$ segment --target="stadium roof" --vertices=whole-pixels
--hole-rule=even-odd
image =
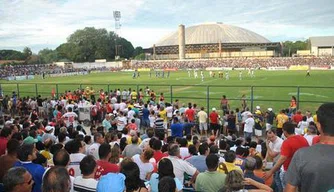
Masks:
[[[311,46],[324,47],[331,46],[329,47],[334,46],[334,36],[319,36],[315,37],[310,37]]]
[[[262,36],[246,29],[234,26],[221,23],[206,23],[208,24],[203,24],[187,27],[185,29],[185,40],[186,44],[203,44],[220,43],[218,42],[227,43],[270,43],[270,41]],[[156,43],[156,46],[163,46],[178,45],[178,31],[173,33],[162,39]]]

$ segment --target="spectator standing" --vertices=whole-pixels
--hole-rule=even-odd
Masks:
[[[171,135],[174,137],[183,137],[183,124],[180,123],[177,117],[174,117],[174,122],[171,126]]]
[[[204,111],[204,107],[201,107],[201,110],[199,111],[197,115],[199,119],[199,128],[202,136],[203,135],[207,135],[207,122],[208,116],[206,112]]]
[[[219,125],[219,116],[217,112],[216,113],[216,108],[212,108],[212,111],[209,116],[210,120],[210,126],[211,134],[216,135],[218,133]]]
[[[321,105],[317,111],[317,115],[318,121],[317,126],[320,133],[320,144],[314,145],[310,147],[300,149],[295,153],[289,166],[288,171],[286,174],[286,182],[287,180],[286,191],[291,192],[296,191],[297,187],[303,192],[314,191],[332,191],[334,188],[334,180],[332,179],[332,175],[334,171],[333,161],[334,157],[334,153],[331,151],[334,151],[334,122],[333,118],[334,114],[334,103],[328,103]]]
[[[100,145],[104,143],[105,141],[103,135],[100,133],[98,132],[94,134],[94,143],[88,147],[87,152],[88,155],[93,155],[95,159],[99,159],[99,153],[98,155]]]
[[[252,138],[253,132],[253,128],[255,124],[255,122],[251,113],[247,114],[247,119],[245,120],[244,131],[244,135],[245,139],[250,138]]]

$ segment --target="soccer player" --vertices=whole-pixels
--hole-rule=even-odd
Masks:
[[[188,73],[189,79],[191,77],[191,73],[189,69],[188,71]]]
[[[229,80],[229,72],[227,71],[225,75],[226,80]]]
[[[308,75],[310,78],[310,70],[307,70],[306,78]]]
[[[133,74],[132,78],[135,79],[136,77],[136,71],[134,71]]]
[[[202,83],[204,80],[204,76],[203,71],[201,71],[201,75]]]
[[[194,70],[194,77],[197,78],[198,78],[198,74],[196,70]]]
[[[239,80],[242,80],[242,71],[239,71]]]
[[[251,78],[254,78],[255,77],[254,73],[254,69],[252,69],[251,72]]]

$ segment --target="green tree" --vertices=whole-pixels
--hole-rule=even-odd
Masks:
[[[0,50],[0,60],[25,60],[25,57],[22,52],[21,52],[14,50]]]
[[[56,62],[58,59],[58,54],[56,50],[49,49],[45,48],[47,49],[44,49],[40,51],[39,51],[38,55],[40,58],[40,62],[44,64],[48,64],[54,62]]]
[[[297,53],[297,50],[305,50],[310,49],[310,45],[309,40],[304,40],[306,41],[294,41],[296,42],[289,41],[285,41],[283,44],[283,55],[288,57],[292,56],[292,55]]]
[[[30,48],[29,47],[25,47],[23,50],[23,54],[25,58],[26,61],[28,61],[32,55],[32,52]]]
[[[146,56],[145,57],[145,53],[142,53],[134,57],[135,60],[145,60]]]
[[[132,56],[135,57],[138,55],[142,54],[143,52],[144,54],[144,51],[142,47],[140,46],[139,46],[135,48],[133,53]]]
[[[63,60],[67,60],[77,62],[83,62],[84,60],[82,59],[83,57],[80,52],[79,47],[78,45],[71,43],[63,43],[57,47],[55,51],[57,52],[58,61]]]

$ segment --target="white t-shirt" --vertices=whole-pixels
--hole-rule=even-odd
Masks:
[[[137,164],[140,170],[140,179],[142,180],[146,180],[146,175],[151,172],[153,172],[154,168],[152,163],[148,162],[150,163],[143,163],[140,158],[140,156],[141,155],[137,154],[132,157],[133,161]]]
[[[308,123],[313,122],[314,122],[314,120],[312,116],[311,117],[307,117],[307,121]]]
[[[126,103],[122,102],[118,105],[120,106],[120,111],[124,111],[124,108],[125,110],[127,106]]]
[[[245,122],[244,128],[244,132],[251,133],[253,133],[253,128],[255,124],[255,122],[253,118],[250,117],[246,119]]]
[[[129,111],[128,112],[127,117],[129,120],[130,122],[132,118],[133,120],[135,113],[135,111],[131,110]]]
[[[149,144],[149,142],[151,138],[147,138],[143,140],[142,141],[139,146],[141,149],[145,149]]]
[[[279,153],[281,152],[281,148],[283,141],[280,137],[276,137],[276,140],[273,142],[269,142],[269,148],[274,152]],[[278,160],[279,156],[278,154],[273,160],[275,163]]]
[[[81,175],[80,164],[81,160],[87,155],[80,153],[72,153],[74,154],[70,154],[70,164],[68,166],[68,170],[70,175],[74,177],[80,176]]]
[[[167,107],[166,108],[167,116],[168,118],[172,118],[173,112],[173,107],[171,106]]]
[[[73,127],[76,127],[75,117],[76,119],[78,116],[76,113],[72,112],[67,112],[61,117],[65,118],[65,122],[67,127],[71,125],[73,125]]]
[[[306,129],[309,125],[309,122],[305,121],[300,121],[297,126],[300,130],[301,128],[302,133],[300,134],[304,134],[305,127]]]
[[[309,146],[313,146],[312,145],[313,138],[317,135],[309,135],[305,134],[304,137],[308,142]]]
[[[123,130],[127,123],[127,118],[124,116],[119,116],[121,117],[117,117],[117,130],[119,131],[123,131]]]
[[[170,159],[173,165],[175,177],[179,179],[182,182],[180,183],[184,183],[184,173],[188,173],[187,174],[192,176],[196,173],[197,169],[188,162],[177,157],[171,156],[165,157],[169,159]]]
[[[95,192],[97,187],[98,181],[92,178],[86,179],[82,178],[82,176],[78,176],[74,179],[74,183],[73,188],[74,186],[74,191],[80,191],[91,192]]]
[[[154,126],[154,125],[156,118],[154,115],[149,115],[150,127],[153,128]]]
[[[246,111],[241,114],[242,118],[242,122],[246,122],[245,121],[250,113],[251,115],[252,113],[248,111]]]
[[[99,143],[93,143],[87,150],[87,155],[93,155],[95,159],[95,160],[99,160],[99,156],[98,152],[100,145]]]
[[[183,160],[186,156],[187,157],[190,156],[189,151],[187,147],[180,147],[180,155]]]

